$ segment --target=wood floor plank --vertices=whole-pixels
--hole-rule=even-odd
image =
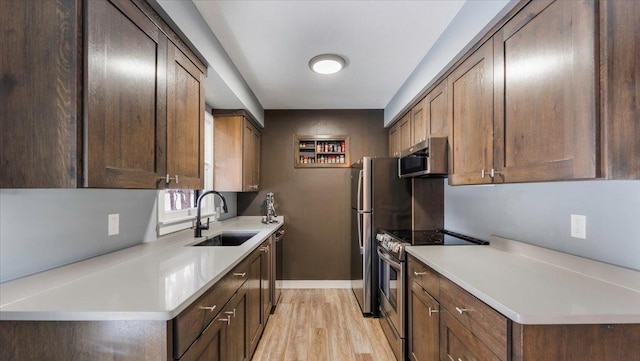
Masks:
[[[323,328],[309,328],[309,341],[308,354],[307,361],[324,361],[329,360],[328,343],[328,338],[327,329]]]
[[[287,289],[282,291],[282,296],[274,314],[270,318],[261,340],[251,361],[313,361],[317,360],[334,361],[396,361],[377,319],[363,317],[351,289]]]

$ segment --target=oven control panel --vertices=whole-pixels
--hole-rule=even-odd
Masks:
[[[394,253],[399,253],[403,248],[403,242],[399,241],[390,235],[386,233],[379,233],[375,236],[378,241],[379,245],[385,249]]]

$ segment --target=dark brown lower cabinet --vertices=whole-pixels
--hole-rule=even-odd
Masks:
[[[439,361],[439,318],[440,304],[415,282],[410,281],[410,293],[408,301],[409,333],[409,338],[408,343],[410,360],[415,361]]]
[[[262,308],[261,313],[262,324],[265,325],[270,315],[272,306],[270,283],[269,281],[272,276],[270,272],[274,271],[271,268],[271,252],[273,251],[272,244],[272,239],[271,237],[266,241],[265,241],[260,249],[261,253],[261,304]]]
[[[226,361],[244,361],[248,360],[249,351],[248,346],[248,336],[246,324],[247,319],[246,316],[248,308],[247,295],[247,287],[245,283],[238,291],[234,297],[230,300],[224,311],[224,315],[229,319],[226,332],[225,349]]]
[[[596,324],[524,325],[509,320],[489,306],[432,269],[412,257],[408,257],[408,261],[410,292],[408,296],[408,352],[410,360],[415,361],[592,361],[637,360],[640,353],[640,324]]]
[[[227,324],[225,316],[220,316],[212,321],[200,336],[180,359],[180,361],[195,361],[199,360],[216,361],[224,360],[224,353],[225,351]]]
[[[254,351],[257,346],[260,337],[261,329],[261,289],[260,285],[261,277],[261,255],[259,251],[250,254],[249,265],[249,275],[247,289],[248,297],[247,324],[250,349],[251,353]]]
[[[268,285],[273,274],[270,268],[270,238],[171,321],[0,321],[0,360],[33,361],[48,360],[143,361],[194,361],[198,360],[215,361],[249,361],[263,333],[271,308]]]
[[[491,352],[488,347],[483,344],[475,335],[454,317],[444,308],[441,315],[440,334],[440,348],[441,360],[446,360],[465,361],[469,360],[482,361],[500,361],[500,358]]]

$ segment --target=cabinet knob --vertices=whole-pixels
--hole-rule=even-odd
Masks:
[[[229,325],[230,325],[231,319],[230,317],[225,318],[227,319],[221,318],[218,320],[221,322],[225,322]]]
[[[413,272],[415,276],[420,276],[425,275],[428,273],[426,272],[417,272],[415,271]]]
[[[233,311],[226,311],[225,314],[232,315],[235,319],[236,315],[236,310],[234,307]]]
[[[266,252],[264,253],[268,252],[268,247],[261,247],[260,250],[262,252]]]
[[[464,308],[455,307],[456,311],[460,313],[460,314],[464,314],[463,313],[472,311],[472,309],[468,309]]]
[[[216,309],[217,306],[215,305],[211,306],[201,306],[200,309],[203,310],[208,310],[212,312],[212,311]]]
[[[243,277],[246,275],[246,272],[242,272],[244,273],[233,273],[234,276]]]
[[[430,318],[431,317],[433,313],[439,313],[439,310],[435,309],[433,309],[430,307],[428,308],[429,314]]]

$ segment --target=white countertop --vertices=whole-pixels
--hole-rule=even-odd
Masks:
[[[510,319],[521,324],[583,324],[640,323],[640,272],[497,237],[492,237],[490,246],[419,246],[407,247],[407,252],[415,257]]]
[[[191,229],[172,234],[157,241],[136,246],[16,280],[0,284],[0,320],[170,320],[176,316],[255,249],[284,223],[284,217],[278,217],[279,223],[261,224],[261,217],[237,217],[210,225],[212,229],[203,232],[203,238],[194,238]],[[189,246],[224,231],[249,231],[258,233],[242,245],[231,247],[193,247]]]

